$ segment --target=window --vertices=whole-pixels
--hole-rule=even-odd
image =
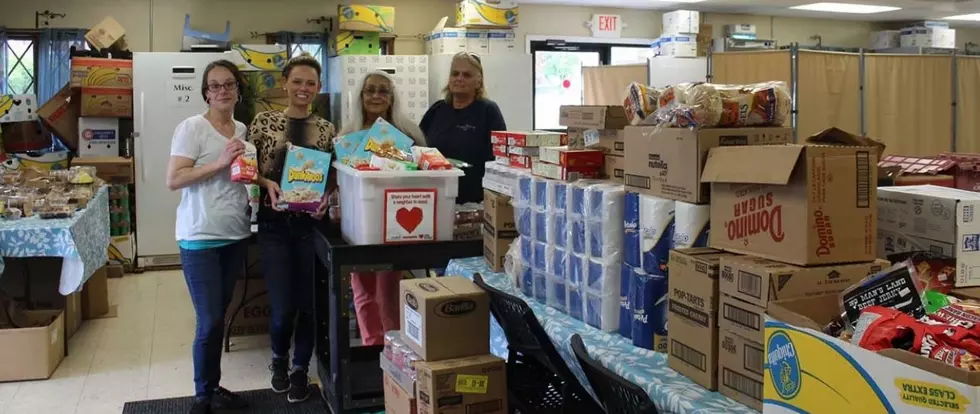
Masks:
[[[29,34],[8,33],[5,43],[2,47],[6,64],[6,72],[4,76],[5,94],[36,94],[36,63],[37,53],[36,46],[37,36]]]
[[[593,43],[569,43],[558,40],[531,41],[531,49],[534,61],[534,128],[541,130],[560,130],[565,128],[559,125],[559,108],[563,105],[582,105],[584,98],[584,84],[582,74],[582,67],[616,64],[634,63],[643,53],[649,53],[649,47],[644,45],[628,45]]]

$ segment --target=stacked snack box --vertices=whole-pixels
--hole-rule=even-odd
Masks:
[[[391,6],[368,5],[358,4],[338,5],[338,21],[340,30],[333,34],[330,40],[330,52],[332,56],[353,55],[381,55],[380,41],[382,33],[390,34],[394,32],[395,14],[395,8]]]
[[[381,363],[384,373],[386,412],[396,413],[445,414],[466,413],[468,408],[477,407],[484,413],[508,413],[505,361],[489,354],[489,299],[486,293],[469,280],[461,277],[449,277],[410,279],[401,281],[401,330],[387,333]],[[457,401],[452,404],[442,403],[446,401]]]
[[[624,179],[625,132],[624,128],[629,125],[624,108],[620,106],[561,106],[559,119],[560,125],[567,127],[568,137],[568,148],[580,150],[597,150],[603,153],[600,174],[605,178],[621,183]],[[581,155],[587,157],[593,155]]]
[[[561,146],[565,143],[566,138],[565,134],[555,132],[543,131],[506,131],[508,139],[507,145],[509,166],[527,170],[531,170],[538,157],[540,152],[540,148],[545,147]]]

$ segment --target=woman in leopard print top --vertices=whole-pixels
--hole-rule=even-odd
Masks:
[[[261,201],[258,213],[260,259],[272,312],[270,334],[272,344],[273,358],[270,368],[272,372],[272,388],[278,393],[287,393],[288,402],[301,402],[308,398],[308,369],[314,350],[315,334],[313,286],[314,282],[315,255],[313,237],[316,221],[321,220],[327,211],[327,197],[324,198],[318,211],[312,214],[287,212],[278,208],[278,200],[283,196],[279,184],[288,143],[326,152],[332,152],[332,140],[336,134],[333,124],[309,112],[310,105],[321,87],[320,77],[322,70],[318,62],[307,54],[291,59],[286,65],[283,72],[290,105],[285,111],[270,111],[258,114],[249,128],[249,140],[256,146],[260,176],[257,182],[261,188]],[[291,341],[295,344],[291,371],[289,361]]]

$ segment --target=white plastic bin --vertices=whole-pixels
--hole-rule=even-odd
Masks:
[[[334,161],[337,172],[341,210],[341,229],[348,243],[359,245],[413,243],[420,242],[453,240],[455,218],[454,209],[458,188],[458,179],[465,174],[460,169],[431,171],[361,171]]]

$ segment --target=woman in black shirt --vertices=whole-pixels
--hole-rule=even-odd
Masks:
[[[506,125],[500,110],[496,103],[487,99],[483,79],[483,67],[479,57],[473,53],[462,52],[455,55],[452,61],[450,77],[447,85],[444,89],[445,98],[433,104],[425,114],[420,124],[429,145],[438,149],[444,155],[473,165],[460,180],[457,203],[478,202],[483,201],[482,179],[485,172],[484,163],[493,159],[490,137],[490,131],[506,130]]]

